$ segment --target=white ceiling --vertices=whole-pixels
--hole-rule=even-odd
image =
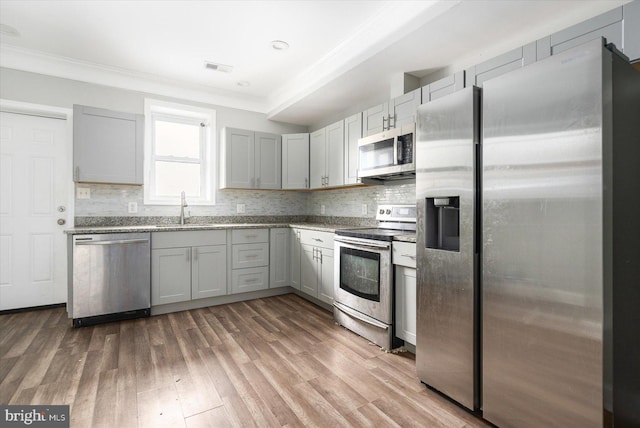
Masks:
[[[21,34],[17,37],[2,32],[0,36],[0,66],[137,90],[266,113],[273,120],[309,125],[354,109],[367,107],[364,103],[389,97],[391,79],[406,72],[421,77],[446,67],[451,71],[457,71],[621,5],[630,0],[540,0],[328,1],[124,1],[0,0],[0,23],[14,28]],[[205,60],[233,66],[231,74],[204,69]],[[291,45],[287,51],[275,51],[270,45],[271,40],[285,40]],[[238,87],[238,81],[250,81],[249,87]]]

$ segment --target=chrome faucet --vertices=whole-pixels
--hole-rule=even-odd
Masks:
[[[185,192],[186,191],[182,191],[181,194],[180,213],[180,225],[184,225],[185,221],[184,208],[188,206],[186,199]]]

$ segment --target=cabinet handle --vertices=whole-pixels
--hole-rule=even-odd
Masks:
[[[416,259],[416,256],[414,255],[406,254],[402,254],[402,257],[406,257],[410,258],[414,260]]]
[[[318,249],[318,257],[319,255],[318,259],[321,265],[323,263],[323,259],[322,255],[323,257],[322,250],[320,249]]]
[[[79,166],[76,166],[74,173],[74,177],[75,181],[78,181],[79,179],[80,174],[80,170]]]
[[[316,260],[316,252],[317,250],[314,246],[313,250],[313,254],[312,259],[315,260]]]
[[[256,254],[249,254],[244,257],[249,258],[255,258],[259,256]]]
[[[383,131],[386,130],[390,129],[389,128],[385,126],[385,122],[389,119],[388,118],[383,116],[383,125],[382,127]]]
[[[245,238],[249,239],[254,238],[258,237],[257,236],[256,234],[251,234],[253,235],[245,235]]]
[[[305,177],[305,181],[304,188],[308,188],[309,187],[308,184],[308,179],[309,178]]]
[[[247,279],[243,282],[245,282],[245,284],[250,283],[254,283],[258,281],[256,278],[249,278],[251,279]]]
[[[198,260],[198,250],[199,249],[195,248],[191,251],[193,251],[193,260],[196,261]]]
[[[313,238],[314,241],[319,242],[325,242],[321,239],[317,238]]]

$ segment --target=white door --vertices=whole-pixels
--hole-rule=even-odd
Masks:
[[[67,301],[67,264],[66,237],[62,230],[69,226],[57,224],[58,219],[68,221],[69,195],[68,166],[68,148],[67,121],[63,120],[2,112],[0,116],[0,187],[0,310],[4,310],[62,303]]]

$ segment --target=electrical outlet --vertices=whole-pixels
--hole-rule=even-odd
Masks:
[[[76,195],[77,199],[90,199],[90,188],[84,188],[78,187],[76,190]]]
[[[137,202],[128,202],[128,213],[137,213],[138,211],[138,209]]]
[[[322,214],[326,214],[324,213],[326,212],[325,205],[321,205],[320,209],[320,213]]]
[[[246,206],[247,205],[238,203],[237,206],[237,212],[238,214],[242,214],[246,212]]]
[[[367,215],[368,213],[368,209],[367,204],[362,204],[361,209],[361,214],[363,215]]]

